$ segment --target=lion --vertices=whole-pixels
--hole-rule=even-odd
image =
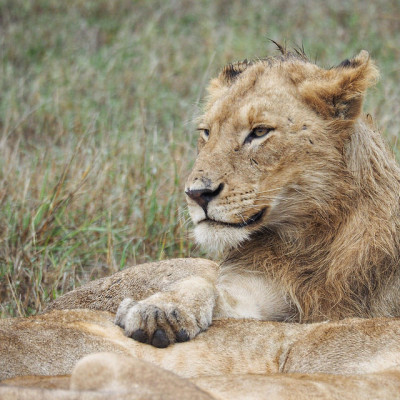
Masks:
[[[0,399],[11,399],[107,399],[111,397],[117,399],[231,399],[236,398],[301,399],[397,399],[400,392],[400,320],[395,318],[353,319],[305,324],[233,319],[216,319],[210,328],[192,340],[162,349],[135,341],[125,335],[122,329],[114,324],[115,314],[105,311],[81,309],[57,310],[30,318],[17,318],[1,322],[0,337],[0,379],[7,378],[0,385]]]
[[[200,398],[234,398],[245,394],[259,398],[262,392],[273,398],[291,398],[294,390],[298,399],[339,397],[344,398],[395,398],[400,388],[400,302],[399,296],[400,170],[370,117],[362,114],[364,93],[378,79],[378,70],[366,50],[328,70],[311,63],[302,52],[288,52],[282,48],[280,56],[230,64],[210,83],[204,113],[199,119],[198,156],[185,188],[196,241],[221,262],[199,259],[180,259],[136,266],[86,285],[61,297],[49,305],[44,315],[0,322],[1,379],[8,379],[1,388],[11,398],[17,387],[34,385],[43,397],[50,378],[14,378],[20,376],[51,376],[73,390],[117,390],[121,398],[135,398],[125,382],[133,382],[155,398],[166,391],[145,383],[138,374],[122,373],[118,365],[138,365],[133,356],[153,365],[137,366],[151,372],[148,376],[159,377],[166,368],[184,379],[178,390],[171,382],[172,394],[187,390]],[[114,380],[100,389],[101,374],[112,374]],[[380,381],[385,387],[376,389]]]

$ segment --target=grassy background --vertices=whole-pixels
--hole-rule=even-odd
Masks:
[[[136,263],[169,257],[185,257],[199,253],[190,243],[188,219],[182,190],[185,178],[195,157],[195,133],[191,122],[198,113],[201,96],[208,79],[228,62],[245,58],[262,57],[275,51],[267,37],[291,45],[303,45],[310,57],[325,66],[334,65],[366,48],[377,61],[382,73],[381,83],[370,91],[365,108],[375,117],[396,153],[400,111],[399,99],[400,65],[400,6],[398,0],[378,0],[370,4],[362,0],[337,1],[297,0],[242,1],[228,0],[108,0],[0,0],[0,313],[2,317],[33,314],[41,310],[45,302],[91,279],[100,277]]]

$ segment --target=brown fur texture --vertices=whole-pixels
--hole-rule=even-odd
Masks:
[[[198,158],[187,183],[187,190],[214,190],[223,184],[223,189],[208,203],[207,214],[202,211],[196,201],[189,199],[189,205],[198,233],[195,238],[206,247],[215,247],[222,255],[221,274],[240,273],[244,270],[262,274],[279,286],[291,308],[284,319],[307,322],[356,316],[361,317],[400,316],[399,280],[400,218],[399,200],[400,188],[400,170],[370,118],[360,114],[365,90],[377,80],[378,72],[366,51],[326,71],[309,62],[303,54],[282,50],[284,54],[278,57],[230,65],[210,84],[205,113],[200,119],[199,129],[207,133],[200,136]],[[270,133],[249,143],[247,135],[257,126],[272,128]],[[265,212],[257,223],[242,227],[231,227],[249,219],[261,209]],[[225,238],[235,234],[239,238],[231,243]]]
[[[117,311],[116,322],[132,338],[161,348],[173,343],[192,339],[211,324],[213,318],[249,318],[303,322],[334,320],[350,317],[400,316],[399,286],[400,170],[370,117],[362,115],[362,102],[365,90],[376,81],[379,72],[365,50],[334,68],[323,69],[308,61],[304,54],[282,50],[283,54],[277,57],[228,65],[211,83],[204,114],[199,121],[199,153],[186,185],[189,209],[195,227],[194,231],[197,241],[210,251],[218,253],[222,259],[216,280],[216,274],[206,275],[202,271],[154,284],[159,277],[154,277],[147,298],[135,295],[138,285],[133,284],[134,290],[124,289],[120,292],[127,296]],[[85,287],[77,304],[91,308],[94,301]],[[66,296],[55,303],[57,308],[71,307]],[[121,299],[122,295],[114,296],[107,290],[106,297]]]

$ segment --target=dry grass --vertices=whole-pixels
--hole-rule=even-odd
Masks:
[[[168,257],[183,257],[196,254],[188,238],[189,226],[182,190],[185,177],[195,156],[195,135],[191,121],[197,113],[206,82],[223,64],[233,60],[263,56],[274,51],[267,38],[304,46],[309,55],[323,65],[333,65],[365,48],[370,51],[382,70],[382,79],[378,87],[370,92],[366,108],[376,118],[397,154],[398,149],[400,58],[400,7],[397,0],[383,0],[368,4],[360,0],[333,2],[306,0],[239,1],[73,0],[66,2],[51,0],[0,0],[0,285],[1,316],[29,315],[40,311],[45,302],[87,281],[136,263]]]

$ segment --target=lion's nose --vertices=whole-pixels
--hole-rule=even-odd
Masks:
[[[192,190],[188,189],[185,191],[186,195],[198,203],[203,209],[206,213],[207,209],[208,203],[219,195],[219,194],[223,189],[223,183],[222,183],[214,190],[208,188],[196,189]]]

